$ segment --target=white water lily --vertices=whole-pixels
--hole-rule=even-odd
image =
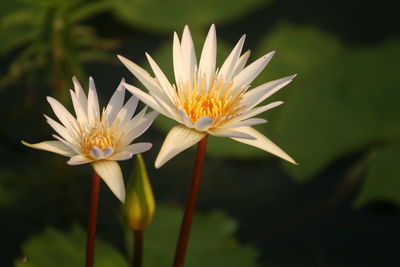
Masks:
[[[89,85],[88,98],[85,94],[79,81],[74,76],[73,81],[75,91],[70,90],[73,105],[75,110],[76,118],[59,102],[51,97],[46,97],[60,123],[45,115],[47,121],[57,134],[52,135],[57,140],[30,144],[22,141],[23,144],[33,148],[53,152],[70,158],[67,163],[71,165],[90,163],[96,172],[104,181],[121,202],[125,202],[125,189],[123,177],[118,161],[130,159],[133,155],[147,151],[152,147],[151,143],[131,143],[149,128],[158,113],[154,111],[146,114],[147,106],[142,109],[137,115],[133,116],[138,103],[138,98],[133,96],[124,104],[125,91],[124,80],[122,80],[106,107],[100,112],[97,94],[93,78],[89,78]]]
[[[181,41],[174,32],[173,45],[173,63],[175,79],[175,84],[172,85],[154,60],[146,53],[147,58],[156,78],[151,77],[146,71],[131,61],[121,56],[118,56],[121,61],[148,90],[148,94],[134,86],[125,83],[127,89],[150,107],[180,124],[171,129],[164,142],[154,165],[158,168],[176,155],[199,141],[207,134],[232,138],[233,140],[253,146],[273,154],[294,164],[297,164],[291,157],[266,137],[250,126],[265,123],[265,119],[252,117],[282,104],[281,100],[262,106],[256,106],[289,83],[297,75],[292,75],[263,84],[251,90],[249,88],[251,83],[265,67],[273,56],[274,52],[269,53],[258,59],[246,67],[245,66],[250,54],[249,50],[241,55],[245,34],[239,41],[225,61],[220,69],[216,69],[216,60],[217,46],[215,26],[212,25],[206,38],[198,65],[192,39],[188,26],[185,26]]]

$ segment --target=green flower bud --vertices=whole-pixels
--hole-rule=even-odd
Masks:
[[[151,186],[146,169],[144,160],[140,154],[138,154],[133,165],[133,169],[130,178],[128,182],[126,193],[126,199],[122,209],[124,220],[128,227],[135,230],[142,230],[151,223],[155,210],[155,203],[153,194]]]

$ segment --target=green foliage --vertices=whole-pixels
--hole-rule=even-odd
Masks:
[[[191,267],[212,266],[244,266],[249,267],[256,266],[257,253],[252,247],[240,245],[233,236],[237,228],[236,223],[222,212],[213,212],[208,214],[196,214],[194,218],[191,233],[187,254],[185,262],[185,266]],[[180,224],[182,216],[182,210],[177,208],[170,208],[163,206],[158,206],[153,223],[144,232],[145,239],[144,244],[144,267],[150,267],[167,266],[172,264],[175,249],[175,245],[178,237]],[[132,234],[128,230],[126,239],[128,251],[132,251]]]
[[[360,207],[374,201],[388,201],[400,205],[400,145],[396,144],[397,145],[388,145],[381,150],[373,161],[369,168],[365,183],[355,202],[355,207]]]
[[[0,56],[11,55],[7,73],[0,80],[0,87],[5,87],[17,81],[29,83],[30,86],[43,80],[47,81],[56,91],[60,92],[73,75],[83,75],[82,62],[89,61],[109,60],[107,52],[116,47],[117,42],[100,37],[93,28],[83,24],[82,21],[108,9],[108,5],[105,1],[63,0],[42,0],[38,1],[28,0],[2,1],[1,6],[5,4],[7,9],[10,2],[16,2],[12,11],[0,18]]]
[[[256,266],[257,253],[252,247],[240,245],[233,236],[237,228],[234,221],[221,212],[213,212],[209,214],[197,214],[194,219],[190,242],[185,266],[191,267],[204,266],[242,266],[251,267]],[[85,252],[85,232],[79,227],[75,226],[68,232],[62,233],[52,229],[48,229],[41,234],[26,242],[23,246],[23,250],[26,256],[26,263],[19,259],[16,264],[17,267],[78,266],[83,265]],[[182,210],[175,208],[169,208],[161,206],[157,210],[154,221],[144,232],[144,267],[156,267],[169,265],[172,261],[182,214]],[[97,238],[96,245],[95,266],[129,266],[123,256],[111,246]],[[128,255],[133,251],[132,231],[127,229],[126,233],[127,247]]]
[[[260,78],[270,77],[270,79],[294,73],[299,74],[291,86],[276,97],[288,100],[273,119],[273,135],[279,137],[279,142],[301,165],[294,167],[284,165],[297,181],[305,181],[313,177],[320,171],[335,160],[365,147],[373,142],[388,140],[398,135],[400,128],[400,119],[394,114],[399,114],[400,108],[396,100],[400,98],[400,92],[397,87],[400,81],[400,77],[396,75],[397,69],[397,63],[400,59],[398,51],[400,47],[400,41],[394,41],[381,44],[371,48],[356,47],[352,48],[346,48],[336,39],[310,27],[299,28],[283,25],[270,34],[259,48],[264,52],[277,48],[279,52],[269,68]],[[266,119],[271,115],[264,113]]]
[[[83,229],[75,225],[70,231],[63,233],[57,231],[53,229],[47,229],[41,234],[28,241],[23,245],[23,249],[26,259],[16,261],[16,267],[43,267],[58,266],[62,267],[81,266],[85,260],[85,247],[86,235]],[[106,243],[98,239],[97,239],[96,243],[95,262],[95,266],[104,267],[118,266],[125,267],[130,266],[121,254]]]
[[[109,0],[114,6],[116,17],[135,27],[139,27],[150,30],[170,32],[182,28],[186,24],[190,25],[192,28],[209,27],[210,24],[215,23],[226,22],[244,15],[250,11],[262,5],[270,2],[270,0],[249,0],[245,1],[217,0],[219,1],[211,0],[196,1],[176,0],[171,1],[155,0]]]

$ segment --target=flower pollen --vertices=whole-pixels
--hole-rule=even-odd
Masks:
[[[184,87],[180,83],[177,88],[178,98],[176,101],[177,106],[186,113],[191,122],[194,123],[200,118],[206,116],[211,118],[214,120],[213,127],[217,126],[231,119],[237,115],[241,109],[239,105],[240,101],[242,98],[242,94],[241,90],[237,90],[236,92],[232,91],[232,82],[227,83],[217,78],[216,74],[209,88],[206,87],[205,77],[199,82],[195,78],[192,86],[190,86],[188,82]]]

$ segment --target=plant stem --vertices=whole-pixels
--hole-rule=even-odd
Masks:
[[[142,257],[143,239],[143,230],[134,230],[134,246],[133,265],[131,266],[136,267],[141,267],[142,265]]]
[[[98,203],[100,187],[100,178],[98,174],[94,171],[93,171],[90,202],[88,218],[87,240],[86,247],[86,267],[93,267],[94,263],[94,251],[95,247],[96,227],[97,221]]]
[[[196,203],[203,164],[206,148],[208,136],[207,134],[197,145],[197,151],[189,193],[183,218],[181,226],[180,233],[176,249],[176,252],[173,267],[183,267],[191,227],[193,214],[194,212]]]

